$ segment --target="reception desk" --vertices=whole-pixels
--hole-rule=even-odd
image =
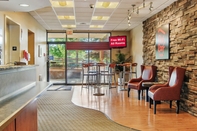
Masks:
[[[52,85],[51,83],[47,82],[36,82],[36,66],[34,65],[24,65],[22,66],[0,66],[0,131],[37,131],[37,105],[36,100],[48,87]]]

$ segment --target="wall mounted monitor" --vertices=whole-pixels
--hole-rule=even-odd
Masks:
[[[110,48],[123,48],[127,47],[127,37],[125,36],[110,36],[109,39]]]

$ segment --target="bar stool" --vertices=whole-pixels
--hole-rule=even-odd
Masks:
[[[115,71],[116,64],[114,63],[112,63],[108,65],[108,70],[104,71],[101,71],[101,76],[105,76],[103,77],[107,76],[108,80],[109,88],[112,88],[111,84],[112,86],[112,79],[114,78],[115,87],[116,89],[116,84]]]
[[[101,72],[106,72],[105,68],[106,66],[106,64],[101,62],[100,63],[96,63],[97,71],[98,80],[96,81],[98,81],[98,85],[100,85],[102,82]],[[105,76],[104,79],[105,81]]]
[[[137,63],[132,63],[131,67],[132,75],[134,74],[136,79],[137,77]]]
[[[92,86],[94,82],[95,84],[96,82],[97,72],[91,72],[89,71],[90,67],[90,64],[87,64],[83,63],[82,66],[82,87],[83,89],[84,81],[85,76],[86,78],[86,88],[89,88],[90,83]]]
[[[133,74],[134,74],[136,79],[137,77],[137,63],[123,63],[123,80],[124,90],[127,90],[125,88],[125,84],[128,84],[128,81],[133,78]],[[126,76],[128,76],[127,80],[126,81]]]
[[[120,86],[121,84],[121,88],[122,86],[124,87],[119,90],[123,91],[127,91],[126,87],[125,89],[125,84],[127,84],[126,80],[126,76],[128,76],[128,79],[131,79],[132,75],[131,68],[132,70],[131,65],[131,63],[124,63],[120,66],[123,66],[122,76],[122,80],[120,80],[121,82]]]
[[[105,71],[105,68],[106,64],[104,63],[96,63],[97,71],[97,83],[96,87],[97,89],[97,93],[96,91],[93,95],[97,96],[101,96],[105,94],[101,92],[101,90],[102,86],[100,86],[101,84],[101,71]]]
[[[97,73],[96,67],[95,63],[89,63],[88,62],[89,68],[88,72],[91,73]]]

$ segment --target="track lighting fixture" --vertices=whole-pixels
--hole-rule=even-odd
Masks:
[[[139,5],[137,8],[135,4],[132,4],[132,10],[128,10],[128,25],[131,26],[131,22],[130,21],[132,14],[137,13],[135,14],[139,14],[141,9],[143,9],[149,6],[149,10],[152,11],[153,9],[153,2],[147,2],[144,0],[143,0],[141,4],[140,3],[140,7]]]
[[[150,5],[149,10],[152,11],[153,7],[152,3],[153,5],[153,2],[150,2]]]

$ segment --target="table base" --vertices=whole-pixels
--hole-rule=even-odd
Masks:
[[[102,93],[101,94],[100,87],[99,86],[96,86],[97,90],[97,92],[92,95],[97,96],[102,96],[106,94]]]
[[[116,88],[116,86],[111,86],[108,88]]]
[[[128,91],[128,89],[126,88],[121,88],[120,91]]]
[[[102,96],[106,94],[102,93],[95,93],[92,95],[97,96]]]

